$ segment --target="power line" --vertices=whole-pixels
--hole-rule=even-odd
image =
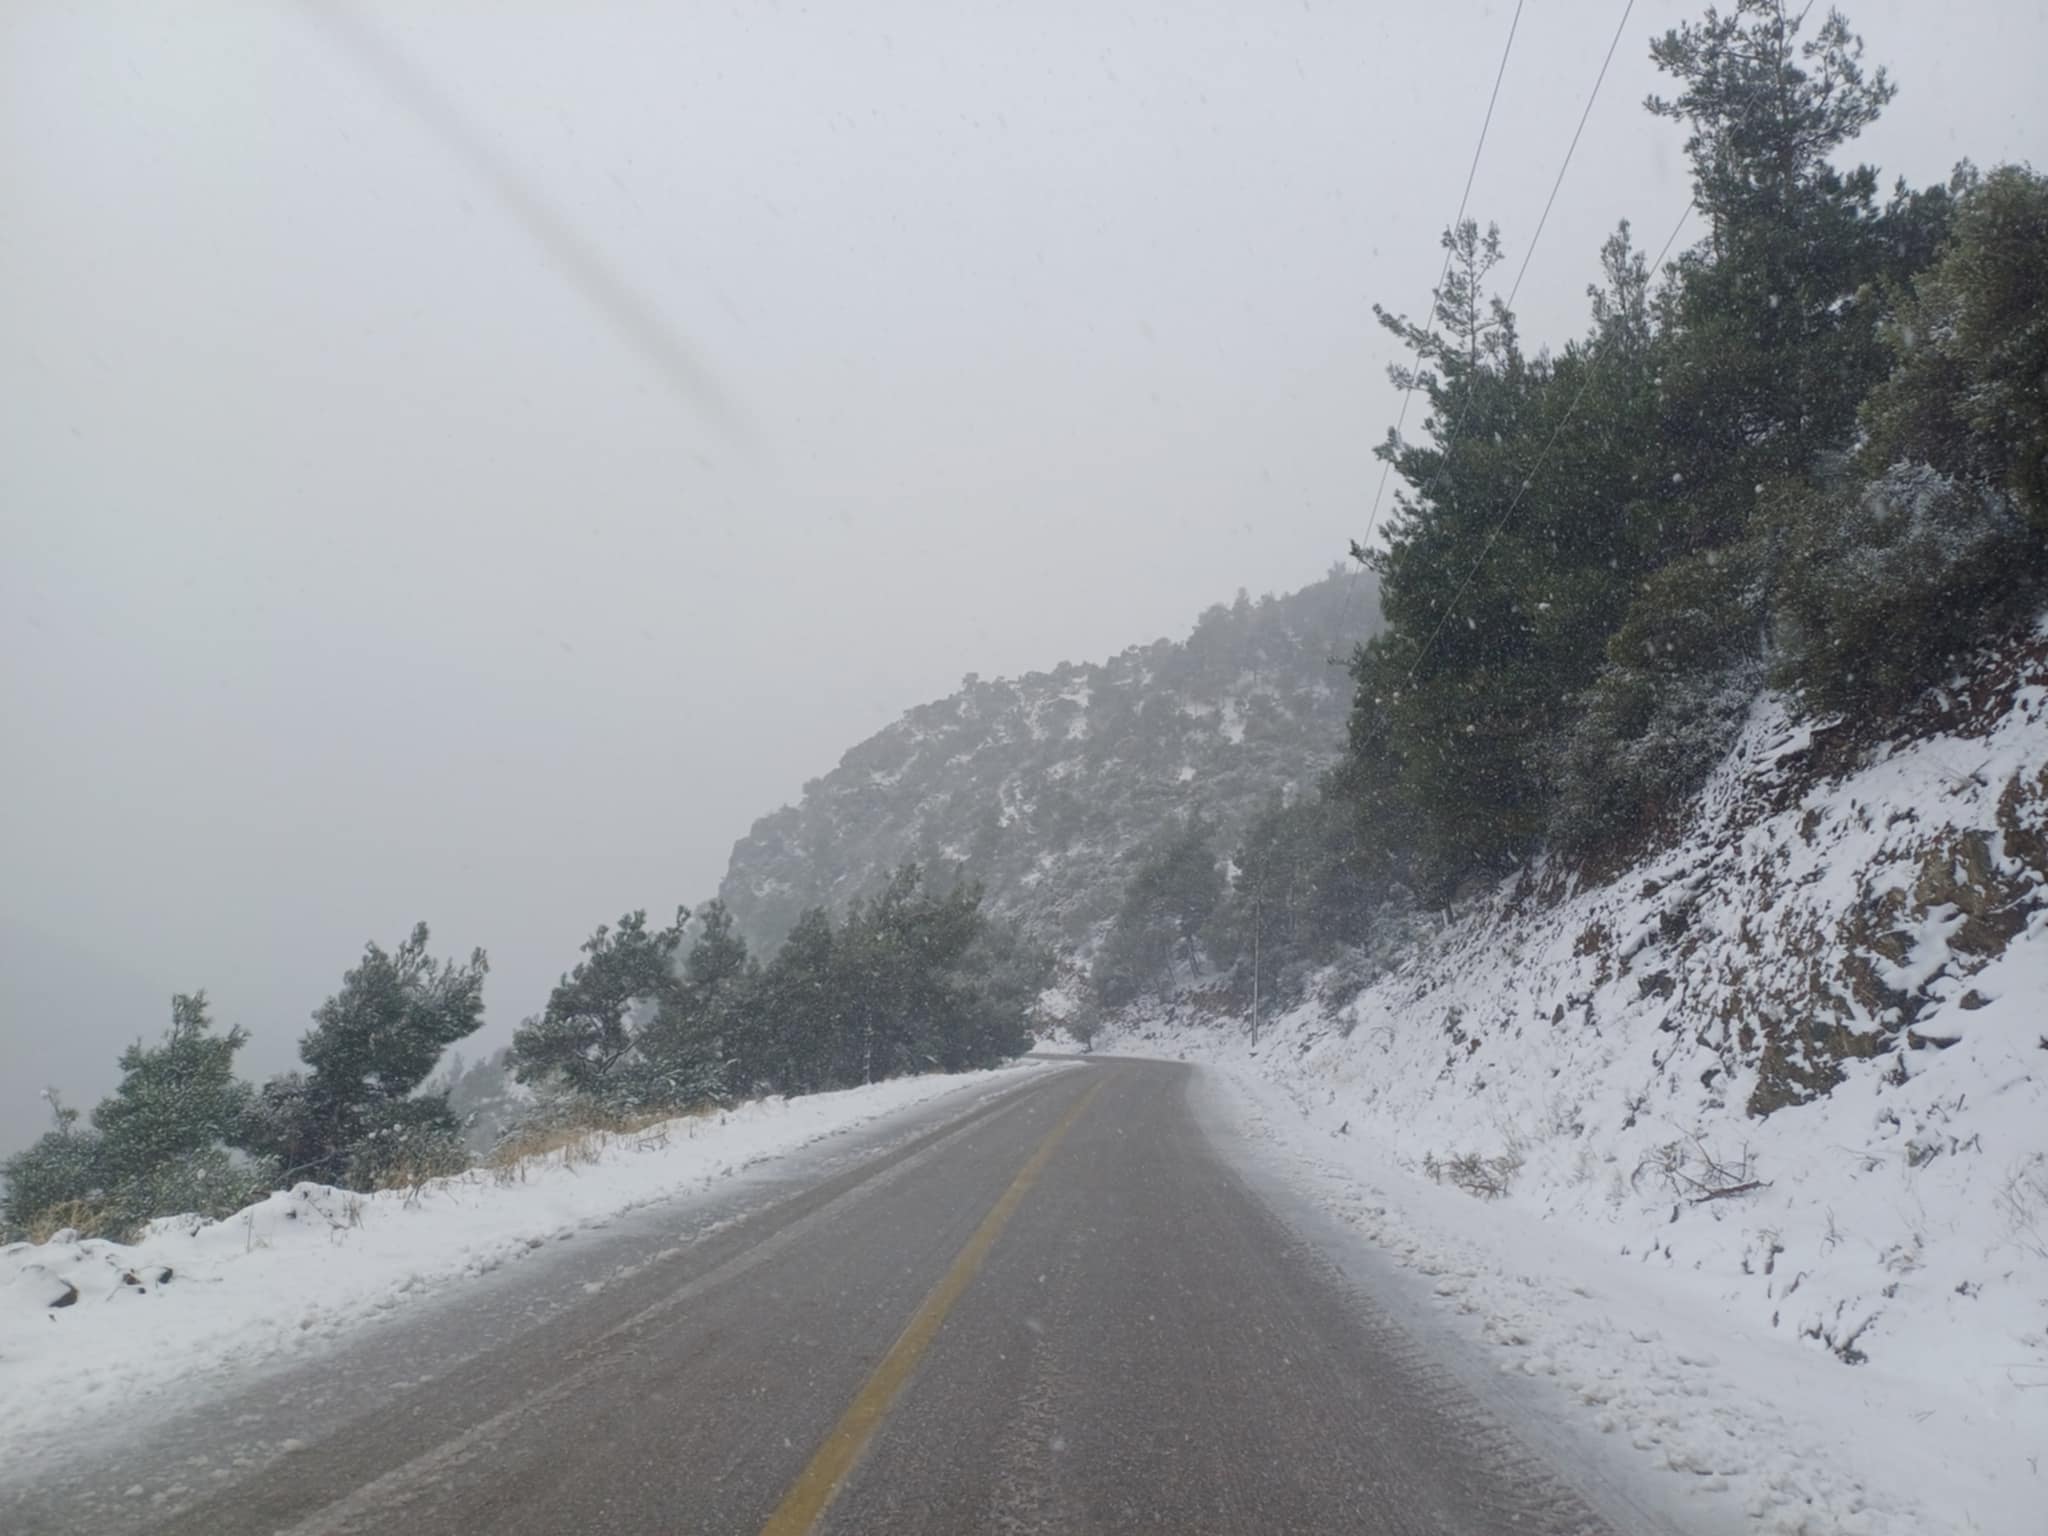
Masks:
[[[1559,170],[1504,307],[1511,311],[1520,287],[1599,94],[1610,65],[1633,10],[1634,0],[1627,0]],[[1468,388],[1462,408],[1440,452],[1437,468],[1421,491],[1421,500],[1428,501],[1449,465],[1452,450],[1460,439],[1477,392]]]
[[[1429,654],[1491,552],[1494,545],[1543,467],[1566,425],[1570,423],[1597,370],[1597,359],[1588,363],[1578,388],[1527,474],[1523,478],[1507,509],[1493,526],[1479,553],[1425,644],[1417,654],[1405,676],[1410,681]],[[1689,201],[1651,267],[1652,273],[1662,271],[1667,254],[1696,205]]]
[[[1554,204],[1633,9],[1635,0],[1627,1],[1562,163],[1507,299],[1507,307],[1510,312]]]
[[[1452,227],[1456,228],[1463,220],[1514,42],[1525,0],[1517,0],[1510,26]],[[1391,468],[1391,460],[1384,465],[1363,537],[1353,547],[1361,551],[1368,545],[1378,519]],[[1451,265],[1452,251],[1447,247],[1438,279],[1429,296],[1426,316],[1433,316]],[[1398,437],[1417,383],[1412,376],[1403,394],[1394,432]],[[1338,633],[1342,633],[1360,573],[1355,570],[1339,618]]]

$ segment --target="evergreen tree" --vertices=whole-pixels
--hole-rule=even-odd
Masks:
[[[1972,640],[2013,612],[2015,598],[2031,594],[2043,562],[2040,533],[2032,531],[2010,495],[1981,481],[1957,480],[1925,464],[1901,464],[1866,484],[1802,490],[1774,518],[1783,530],[1784,573],[1775,592],[1779,653],[1775,681],[1802,689],[1821,708],[1872,710],[1895,706],[1960,664]]]
[[[54,1089],[46,1089],[43,1096],[53,1112],[54,1127],[31,1145],[0,1163],[0,1178],[4,1178],[5,1199],[0,1208],[0,1225],[9,1239],[45,1235],[52,1225],[69,1224],[93,1234],[102,1234],[107,1218],[100,1200],[102,1186],[98,1133],[79,1124],[79,1111],[65,1106]]]
[[[1266,812],[1249,825],[1232,859],[1236,872],[1227,900],[1210,926],[1206,939],[1218,964],[1231,966],[1238,993],[1249,997],[1255,956],[1261,994],[1274,997],[1282,971],[1332,957],[1341,946],[1366,943],[1369,911],[1393,882],[1385,864],[1377,867],[1357,837],[1362,825],[1349,804],[1326,783],[1315,792],[1289,800],[1276,796]]]
[[[422,922],[394,954],[371,942],[360,965],[345,974],[341,989],[314,1013],[314,1027],[301,1037],[300,1054],[310,1071],[273,1078],[244,1117],[238,1140],[253,1151],[275,1157],[286,1171],[363,1189],[459,1166],[459,1129],[443,1093],[414,1097],[447,1047],[474,1032],[482,1022],[482,987],[489,963],[479,948],[465,965],[434,961],[427,953],[428,929]]]
[[[515,1077],[524,1084],[557,1077],[572,1093],[620,1107],[644,1090],[643,1074],[636,1072],[637,1023],[675,989],[675,958],[682,945],[688,909],[679,907],[673,925],[651,931],[644,909],[623,915],[616,927],[600,926],[582,947],[585,958],[557,983],[541,1016],[526,1020],[515,1033],[512,1050]]]
[[[746,1089],[763,1066],[749,1016],[748,995],[757,971],[724,903],[715,899],[696,910],[694,938],[676,983],[661,991],[655,1014],[643,1031],[638,1045],[665,1102],[681,1105]]]
[[[842,1012],[836,985],[835,961],[836,941],[828,912],[820,907],[804,911],[764,969],[753,997],[765,1079],[785,1095],[816,1091],[831,1085]]]
[[[1426,390],[1432,404],[1421,442],[1388,441],[1380,451],[1404,480],[1384,550],[1371,555],[1389,628],[1355,658],[1354,750],[1366,739],[1394,749],[1381,758],[1410,829],[1418,867],[1445,889],[1467,870],[1503,868],[1537,839],[1546,817],[1541,747],[1563,727],[1571,694],[1590,680],[1644,558],[1636,524],[1654,413],[1655,331],[1647,266],[1623,227],[1603,248],[1604,284],[1593,288],[1593,330],[1558,356],[1524,360],[1515,344],[1512,315],[1479,291],[1499,241],[1469,225],[1445,238],[1455,258],[1431,328],[1390,321],[1418,361],[1393,377]]]
[[[987,1067],[1025,1052],[1031,1045],[1029,1021],[1053,973],[1054,959],[1050,950],[1025,938],[1015,924],[986,919],[977,912],[976,934],[951,968],[945,1005],[929,1022],[927,1053],[943,1071],[955,1072]]]
[[[1224,891],[1224,877],[1213,849],[1214,826],[1196,814],[1149,847],[1137,851],[1134,871],[1126,887],[1122,903],[1090,971],[1098,997],[1108,1006],[1121,1006],[1159,984],[1169,976],[1177,960],[1192,967],[1197,959],[1195,941],[1216,910]]]
[[[1773,593],[1778,683],[1800,688],[1817,706],[1865,713],[1896,704],[1959,665],[1975,640],[2032,604],[2048,561],[2048,326],[2048,181],[2011,166],[1980,179],[1966,165],[1953,180],[1950,235],[1928,270],[1890,289],[1894,309],[1883,336],[1896,368],[1873,392],[1863,408],[1866,442],[1836,473],[1767,497],[1760,515],[1782,571]]]
[[[1632,832],[1690,792],[1727,743],[1758,685],[1779,582],[1799,579],[1796,560],[1827,564],[1848,504],[1827,488],[1854,436],[1859,405],[1891,364],[1880,334],[1888,303],[1901,310],[1894,334],[1918,332],[1900,285],[1939,245],[1954,213],[1950,191],[1899,192],[1880,206],[1873,169],[1838,170],[1833,160],[1892,96],[1884,71],[1864,72],[1861,44],[1837,11],[1811,29],[1772,0],[1739,0],[1658,38],[1651,55],[1676,88],[1648,110],[1686,124],[1696,203],[1710,230],[1659,282],[1622,232],[1603,250],[1590,333],[1555,357],[1520,358],[1510,315],[1480,294],[1498,240],[1471,225],[1447,235],[1452,273],[1428,326],[1388,320],[1416,360],[1395,378],[1424,390],[1431,407],[1421,440],[1381,447],[1405,483],[1384,551],[1373,555],[1389,629],[1358,656],[1349,763],[1332,784],[1358,817],[1366,845],[1384,844],[1431,898],[1445,897],[1468,875],[1502,871],[1547,833],[1579,849]],[[2011,220],[2014,253],[2026,247],[2025,220]],[[1800,597],[1810,634],[1815,582]]]
[[[837,984],[846,1007],[840,1057],[841,1081],[864,1082],[935,1067],[947,1052],[945,1036],[954,1023],[947,1017],[960,1001],[956,974],[983,928],[980,887],[964,884],[941,896],[926,889],[923,869],[906,862],[871,900],[855,903],[841,929],[835,952]]]
[[[245,1107],[251,1090],[233,1076],[233,1058],[249,1036],[238,1025],[223,1034],[213,1032],[204,991],[172,997],[172,1022],[161,1043],[153,1047],[137,1042],[124,1049],[120,1061],[123,1077],[115,1092],[94,1110],[93,1120],[102,1137],[107,1169],[116,1178],[140,1173],[152,1165],[217,1144]]]
[[[476,1154],[494,1147],[525,1108],[515,1089],[515,1063],[509,1047],[467,1064],[458,1052],[454,1052],[447,1068],[445,1090],[451,1112],[457,1117],[467,1147]]]
[[[1737,0],[1726,13],[1710,7],[1702,21],[1683,23],[1652,44],[1652,59],[1679,87],[1673,98],[1649,97],[1652,114],[1686,124],[1696,205],[1710,222],[1709,239],[1681,258],[1670,356],[1664,366],[1664,433],[1680,488],[1666,521],[1673,555],[1733,541],[1744,533],[1755,485],[1808,471],[1818,454],[1846,442],[1863,396],[1884,371],[1871,285],[1917,244],[1896,239],[1893,224],[1910,221],[1908,205],[1888,212],[1877,205],[1877,172],[1866,166],[1840,172],[1831,158],[1876,119],[1895,92],[1883,69],[1864,73],[1861,43],[1839,11],[1830,10],[1810,38],[1802,38],[1807,11],[1788,14],[1778,0]]]
[[[239,1027],[215,1033],[203,992],[173,997],[171,1023],[158,1045],[130,1044],[120,1058],[122,1082],[93,1112],[91,1130],[79,1129],[77,1113],[49,1095],[57,1128],[6,1164],[8,1225],[17,1229],[44,1225],[61,1212],[88,1234],[127,1239],[153,1218],[189,1214],[212,1218],[230,1214],[270,1187],[276,1168],[263,1160],[237,1159],[226,1144],[247,1112],[252,1091],[233,1076],[233,1057],[249,1037]]]
[[[1966,167],[1951,184],[1956,206],[1949,239],[1934,264],[1900,288],[1884,337],[1897,368],[1872,394],[1862,413],[1869,434],[1863,462],[1873,476],[1899,463],[1919,463],[2008,493],[2040,534],[2048,534],[2048,318],[2048,179],[2022,167],[2004,166],[1979,179]]]
[[[190,1213],[213,1218],[231,1213],[268,1188],[278,1168],[262,1160],[237,1162],[226,1144],[248,1109],[253,1090],[233,1076],[234,1057],[249,1036],[239,1026],[222,1033],[213,1032],[204,992],[173,997],[171,1024],[159,1045],[131,1044],[121,1055],[122,1081],[92,1116],[99,1135],[99,1172],[114,1219],[129,1230],[154,1217]]]

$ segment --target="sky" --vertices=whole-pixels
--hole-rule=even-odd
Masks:
[[[392,946],[423,918],[444,954],[491,953],[485,1047],[505,1042],[600,921],[713,895],[732,842],[873,730],[972,673],[1010,675],[1184,631],[1208,603],[1315,580],[1368,525],[1380,471],[1370,452],[1399,409],[1371,304],[1421,311],[1477,138],[1514,7],[1215,0],[867,0],[863,3],[64,3],[12,0],[0,18],[0,1151],[40,1131],[45,1082],[84,1103],[112,1085],[119,1046],[162,1030],[171,992],[203,987],[251,1035],[244,1071],[273,1072],[368,939]],[[2048,7],[1874,0],[1849,12],[1901,92],[1858,156],[1924,184],[1961,158],[2048,162]],[[1623,217],[1654,251],[1687,205],[1681,131],[1647,116],[1648,40],[1696,7],[1637,0],[1517,302],[1525,340],[1559,342],[1581,329],[1599,241]],[[1622,11],[1619,2],[1526,0],[1470,200],[1520,265]]]

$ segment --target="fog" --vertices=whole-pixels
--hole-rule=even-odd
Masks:
[[[1399,408],[1371,303],[1421,310],[1485,109],[1512,7],[1214,3],[727,5],[53,5],[17,0],[0,17],[0,619],[6,638],[0,815],[0,1149],[38,1132],[44,1082],[85,1103],[111,1085],[119,1045],[163,1028],[171,991],[203,987],[254,1036],[243,1070],[274,1071],[361,946],[428,920],[440,952],[491,952],[487,1046],[504,1042],[600,920],[713,895],[732,841],[862,737],[961,678],[1047,667],[1185,629],[1208,602],[1314,580],[1364,528],[1380,473],[1370,451]],[[1902,90],[1861,156],[1919,184],[1959,158],[2048,160],[2037,80],[2048,20],[2033,3],[1938,9],[1896,0],[1850,13]],[[1640,0],[1530,267],[1517,309],[1532,343],[1577,333],[1599,240],[1624,216],[1654,252],[1688,201],[1679,130],[1646,116],[1647,41],[1696,7]],[[1577,2],[1526,7],[1471,200],[1519,265],[1621,9]]]

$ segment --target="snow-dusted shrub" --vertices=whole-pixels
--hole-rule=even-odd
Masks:
[[[1695,791],[1731,746],[1764,680],[1763,663],[1749,655],[1692,667],[1639,668],[1610,664],[1582,698],[1584,712],[1562,741],[1553,759],[1554,801],[1549,831],[1554,845],[1578,853],[1629,833]]]
[[[1760,544],[1747,542],[1700,551],[1672,562],[1646,579],[1607,646],[1607,662],[1590,686],[1573,700],[1573,717],[1546,750],[1550,800],[1547,834],[1553,846],[1573,855],[1625,844],[1691,795],[1731,745],[1764,678],[1760,660],[1768,565]]]
[[[0,1199],[0,1237],[29,1236],[37,1240],[58,1226],[80,1228],[96,1234],[104,1223],[97,1217],[84,1214],[89,1206],[97,1210],[100,1190],[98,1132],[75,1126],[76,1114],[57,1105],[58,1127],[4,1162],[4,1199]]]
[[[1875,463],[1923,462],[2011,493],[2038,535],[2048,533],[2048,265],[2048,176],[2007,164],[1978,179],[1964,171],[1952,185],[1960,192],[1950,238],[1936,263],[1914,276],[1883,333],[1896,365],[1863,405],[1862,418]]]
[[[1317,981],[1319,997],[1324,1008],[1332,1012],[1341,1011],[1382,974],[1387,968],[1371,950],[1364,948],[1346,948],[1341,951]]]
[[[1516,1148],[1511,1147],[1502,1154],[1490,1157],[1474,1152],[1456,1154],[1445,1160],[1438,1160],[1433,1153],[1425,1156],[1423,1167],[1425,1173],[1435,1182],[1447,1182],[1477,1198],[1502,1198],[1510,1192],[1515,1177],[1523,1166],[1523,1156]]]
[[[1939,678],[1991,625],[2006,618],[2033,578],[2030,529],[2009,496],[1981,484],[1959,480],[1923,464],[1899,464],[1868,484],[1777,497],[1765,511],[1779,537],[1780,560],[1773,607],[1780,658],[1773,679],[1827,708],[1841,709],[1894,699]]]
[[[373,1125],[349,1150],[346,1179],[351,1187],[370,1190],[417,1189],[431,1179],[458,1173],[469,1166],[469,1155],[443,1101],[436,1095],[385,1106]]]

